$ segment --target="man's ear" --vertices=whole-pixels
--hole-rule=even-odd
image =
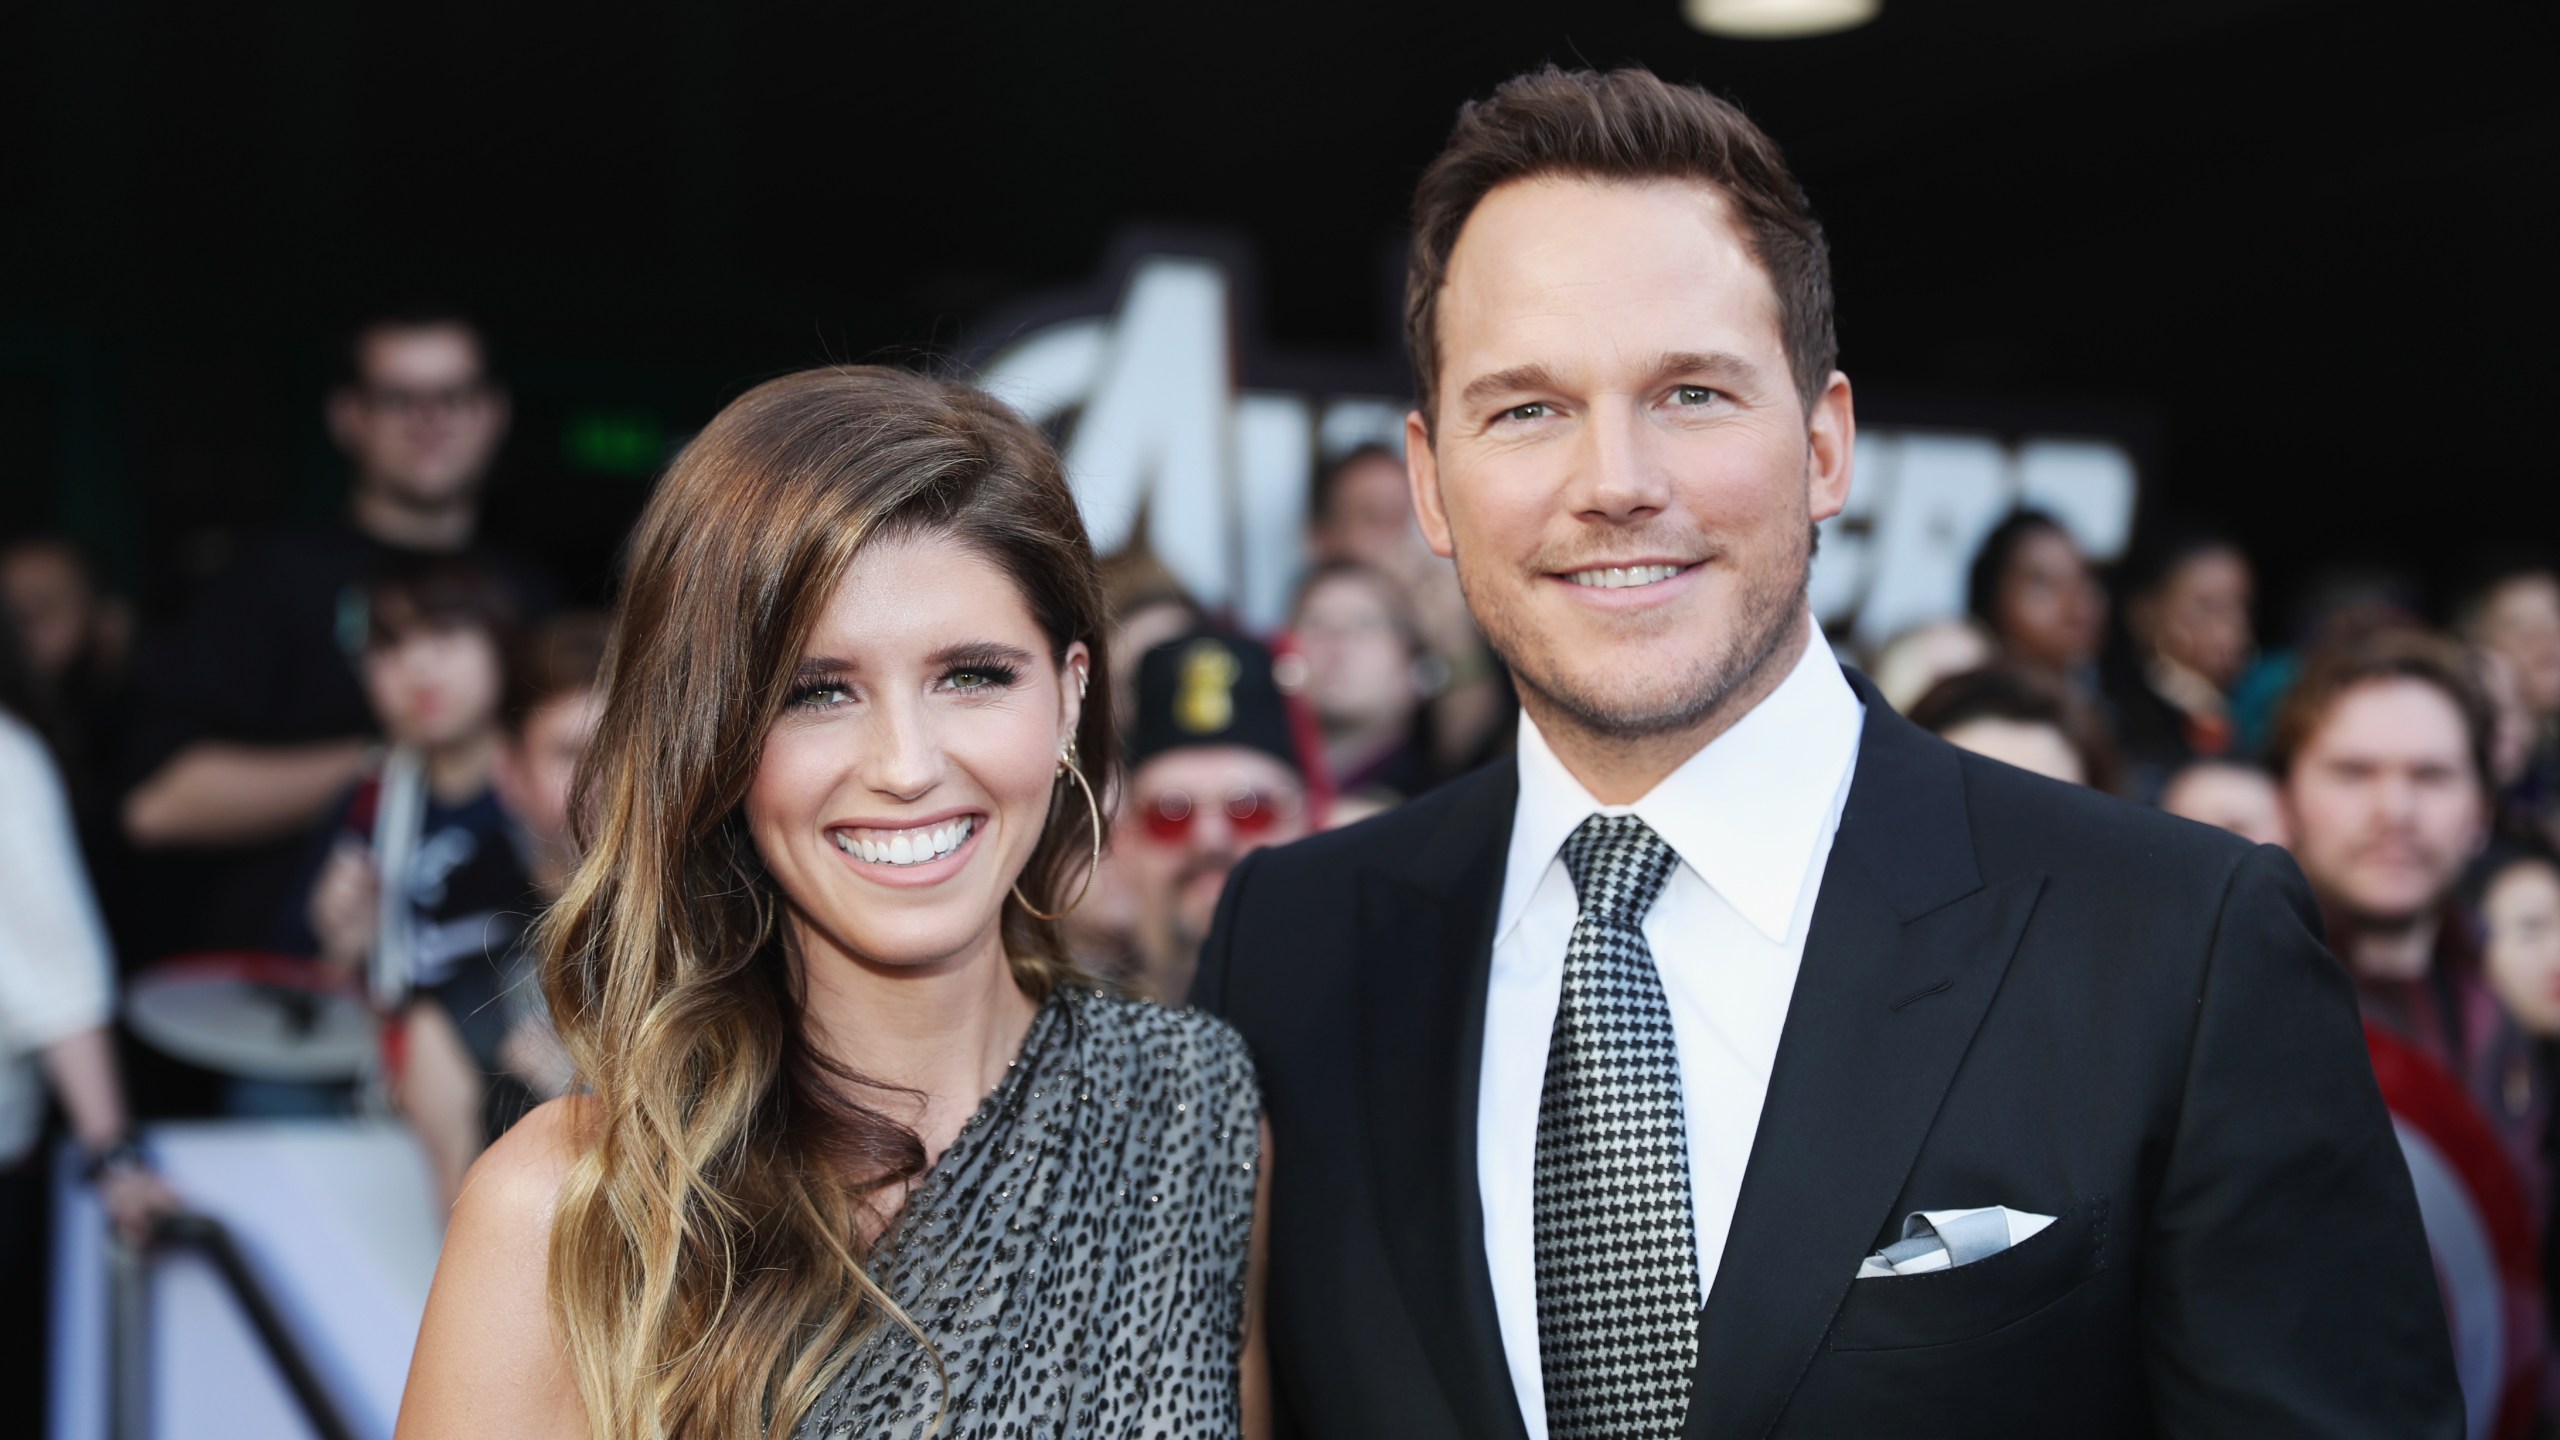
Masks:
[[[1845,507],[1851,491],[1854,465],[1855,420],[1850,382],[1843,372],[1833,371],[1808,416],[1808,500],[1812,518],[1819,522],[1837,516]]]
[[[1433,554],[1445,559],[1453,557],[1453,540],[1440,487],[1440,475],[1429,429],[1420,410],[1409,411],[1405,419],[1405,454],[1412,500],[1421,532]]]

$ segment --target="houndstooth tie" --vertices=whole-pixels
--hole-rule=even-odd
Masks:
[[[1552,1440],[1645,1440],[1676,1435],[1685,1418],[1700,1304],[1683,1101],[1668,1005],[1641,926],[1680,858],[1638,817],[1594,815],[1567,838],[1562,853],[1581,906],[1567,945],[1562,993],[1547,1060],[1538,1119],[1533,1178],[1534,1251],[1539,1342],[1548,1428]]]

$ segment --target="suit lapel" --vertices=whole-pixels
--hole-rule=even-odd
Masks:
[[[1825,874],[1718,1278],[1703,1313],[1686,1440],[1734,1440],[1763,1436],[1774,1426],[1899,1194],[1953,1076],[1999,986],[2042,886],[2038,875],[1985,887],[1976,867],[1958,754],[1901,719],[1860,679],[1867,715],[1851,792]]]
[[[1359,1041],[1372,1167],[1390,1262],[1425,1349],[1464,1435],[1526,1440],[1502,1347],[1483,1242],[1482,1212],[1476,1181],[1477,1104],[1491,944],[1517,791],[1516,770],[1504,763],[1470,782],[1414,856],[1359,874],[1361,1003]]]

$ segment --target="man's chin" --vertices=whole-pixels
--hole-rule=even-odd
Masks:
[[[2354,900],[2341,907],[2344,919],[2356,930],[2372,933],[2402,933],[2434,924],[2440,914],[2441,902],[2431,899],[2412,899],[2399,895]]]
[[[1212,925],[1228,874],[1233,869],[1231,865],[1189,880],[1177,894],[1174,915],[1177,929],[1187,946],[1196,946],[1205,941]]]

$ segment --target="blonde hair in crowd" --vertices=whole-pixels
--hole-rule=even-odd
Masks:
[[[548,1282],[555,1323],[597,1438],[786,1435],[857,1346],[883,1322],[907,1323],[866,1269],[880,1208],[925,1167],[918,1136],[860,1098],[859,1078],[809,1043],[780,921],[785,902],[748,838],[740,807],[816,619],[862,546],[880,536],[945,535],[1008,571],[1051,644],[1053,663],[1078,639],[1093,648],[1093,676],[1076,739],[1088,768],[1115,754],[1097,564],[1055,453],[1040,435],[1000,403],[966,386],[883,368],[810,371],[762,384],[725,408],[675,462],[637,525],[605,668],[603,718],[576,784],[584,860],[541,926],[542,984],[557,1028],[593,1098],[552,1229]],[[1036,998],[1074,979],[1058,929],[1007,901],[1001,931],[1018,984]],[[1042,910],[1056,910],[1085,862],[1086,832],[1055,809],[1020,883]]]

